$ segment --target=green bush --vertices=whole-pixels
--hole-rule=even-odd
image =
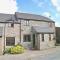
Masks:
[[[25,49],[23,49],[25,48],[21,45],[18,44],[10,48],[6,48],[5,51],[5,53],[15,54],[19,54],[23,53]]]
[[[6,53],[10,53],[10,48],[6,48],[4,52]]]
[[[17,45],[14,46],[19,46],[24,47],[22,45],[18,43]]]
[[[24,48],[21,46],[17,45],[11,48],[11,54],[20,54],[24,52]]]

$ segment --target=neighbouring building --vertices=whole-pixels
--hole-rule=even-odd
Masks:
[[[60,27],[56,27],[56,45],[60,45]]]
[[[45,49],[52,47],[56,46],[55,45],[55,40],[56,42],[55,37],[56,37],[55,34],[55,22],[48,18],[43,16],[39,15],[32,14],[24,13],[15,12],[15,14],[6,14],[0,13],[0,53],[2,54],[6,47],[7,48],[8,48],[15,45],[19,43],[23,45],[25,48],[30,49],[36,49],[40,50]]]

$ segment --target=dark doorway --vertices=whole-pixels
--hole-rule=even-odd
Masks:
[[[33,48],[35,48],[35,34],[33,34]]]

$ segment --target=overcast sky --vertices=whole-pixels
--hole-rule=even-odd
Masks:
[[[12,14],[17,11],[18,12],[20,12],[29,13],[42,15],[50,18],[56,22],[56,26],[60,26],[60,0],[0,0],[0,13],[5,13]]]

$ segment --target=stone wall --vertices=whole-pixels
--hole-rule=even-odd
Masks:
[[[52,37],[55,36],[55,24],[51,22],[46,22],[40,21],[42,22],[38,21],[34,21],[30,20],[29,23],[29,24],[30,25],[26,26],[26,21],[22,20],[21,23],[22,23],[22,27],[21,30],[22,28],[21,35],[22,33],[21,39],[22,37],[21,41],[22,45],[23,45],[27,48],[32,47],[32,45],[29,45],[33,42],[32,41],[30,42],[23,42],[23,36],[26,34],[31,34],[31,27],[34,26],[47,27],[48,27],[52,29],[54,33]],[[35,44],[39,50],[40,49],[48,48],[48,45],[52,45],[52,48],[54,46],[55,42],[56,41],[51,40],[53,41],[49,41],[49,35],[47,34],[43,35],[46,37],[44,39],[46,40],[43,42],[41,41],[42,37],[41,39],[41,33],[39,38],[37,34],[38,41],[36,38],[36,44]],[[49,23],[52,23],[52,25],[51,27]],[[40,37],[40,41],[39,39]]]
[[[5,29],[5,39],[6,41],[6,37],[15,37],[15,44],[19,43],[20,41],[20,25],[18,24],[14,24],[14,27],[8,26],[8,24],[6,24]],[[5,42],[5,44],[6,44],[6,43]]]
[[[54,34],[51,34],[51,42],[49,39],[49,34],[44,34],[44,40],[43,42],[41,37],[43,36],[40,34],[40,50],[49,48],[54,47],[55,47],[55,40],[53,40],[54,36]]]
[[[0,54],[2,54],[4,49],[4,45],[6,49],[6,47],[8,47],[10,46],[6,46],[6,37],[15,37],[15,44],[19,43],[20,41],[20,24],[14,24],[14,27],[12,27],[8,26],[12,24],[11,23],[3,24],[5,23],[0,23],[0,26],[4,27],[3,28],[3,34],[1,39],[0,40],[0,51],[1,53]],[[23,42],[23,38],[24,34],[31,34],[31,27],[34,26],[48,27],[49,27],[49,23],[47,22],[34,21],[30,20],[32,21],[29,21],[29,26],[26,26],[24,20],[22,20],[21,23],[22,23],[21,28],[21,44],[27,48],[30,49],[28,48],[32,48],[32,41],[30,42]],[[46,46],[44,45],[48,43],[46,42],[47,43],[43,42],[45,43],[41,42],[41,36],[40,34],[40,37],[37,37],[40,38],[40,40],[38,38],[38,42],[37,40],[36,39],[36,44],[38,48],[43,48],[43,46]],[[55,33],[55,24],[53,22],[52,25],[53,23],[52,27],[49,28],[52,28]],[[45,39],[48,40],[48,37],[47,39],[48,35],[45,35]],[[52,44],[56,42],[49,42],[48,44]],[[39,42],[38,44],[39,40],[41,43],[41,45],[39,45]],[[4,43],[4,39],[5,41],[5,46]],[[4,33],[4,31],[5,31],[5,32]],[[55,34],[54,33],[54,35],[55,35]],[[46,36],[47,36],[47,37],[46,38]]]

